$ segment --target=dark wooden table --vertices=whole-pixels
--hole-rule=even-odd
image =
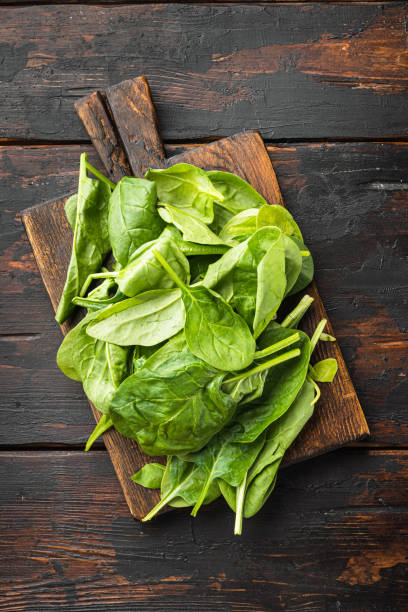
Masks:
[[[98,5],[7,0],[0,5],[0,193],[1,204],[0,325],[1,375],[0,484],[1,506],[0,610],[201,611],[253,612],[275,610],[402,611],[408,609],[408,496],[407,323],[408,87],[407,4],[398,2],[199,4],[128,4],[99,0]],[[172,512],[147,525],[132,521],[108,456],[101,444],[85,455],[83,445],[92,428],[92,416],[80,387],[57,371],[55,356],[61,337],[19,217],[20,210],[67,192],[75,187],[80,151],[88,151],[92,164],[98,161],[72,105],[82,95],[140,74],[148,76],[168,151],[181,150],[189,144],[228,135],[243,129],[258,129],[266,140],[287,205],[300,224],[315,257],[318,285],[367,417],[372,435],[358,444],[282,471],[275,493],[257,517],[245,523],[243,537],[232,536],[233,517],[220,503],[191,518],[187,511]]]

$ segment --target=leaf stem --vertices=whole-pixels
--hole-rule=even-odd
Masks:
[[[300,321],[314,300],[314,298],[306,294],[302,298],[299,302],[297,306],[288,314],[282,322],[280,326],[287,328],[291,327],[295,327]]]
[[[96,169],[96,168],[89,163],[86,158],[86,169],[89,171],[100,180],[105,183],[113,190],[116,186],[114,182],[113,182]]]
[[[320,387],[317,384],[313,379],[312,377],[308,375],[307,378],[308,381],[313,384],[314,388],[315,388],[316,394],[312,402],[311,403],[312,406],[316,404],[319,399],[321,395]]]
[[[246,491],[247,473],[246,473],[242,482],[236,490],[236,513],[234,531],[234,535],[242,535],[242,528],[243,512],[245,496]]]
[[[188,288],[179,277],[170,265],[166,261],[163,257],[160,252],[154,249],[152,252],[156,258],[171,278],[182,291],[187,291],[188,293]]]
[[[229,383],[238,381],[249,377],[259,372],[263,371],[300,355],[301,352],[300,349],[293,349],[255,367],[245,372],[225,380],[224,383]]]
[[[324,332],[322,332],[319,339],[322,341],[336,342],[336,338],[333,336]]]
[[[119,272],[102,272],[100,273],[95,273],[88,275],[88,276],[80,292],[79,297],[84,297],[92,281],[92,280],[102,278],[113,278],[117,276]]]
[[[175,487],[177,488],[175,490],[171,491],[163,498],[156,505],[146,516],[141,519],[143,523],[144,522],[145,522],[152,519],[172,498],[176,496],[176,492],[178,491],[179,487]]]
[[[259,359],[267,356],[279,351],[281,349],[291,345],[298,341],[301,335],[297,332],[281,340],[266,348],[255,352],[254,359]]]
[[[211,475],[210,473],[202,489],[199,497],[191,513],[191,515],[195,517],[197,515],[198,511],[202,505],[211,483]]]
[[[111,427],[113,426],[113,423],[109,416],[105,414],[103,414],[86,442],[85,451],[89,451],[93,444],[96,440],[98,438]]]
[[[323,331],[327,323],[327,319],[322,319],[317,326],[312,336],[310,341],[311,345],[311,349],[310,353],[312,354]]]

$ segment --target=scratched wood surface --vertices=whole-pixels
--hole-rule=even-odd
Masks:
[[[86,133],[75,113],[73,102],[91,92],[143,74],[148,78],[165,140],[195,139],[230,135],[244,128],[259,130],[265,139],[358,138],[402,137],[408,134],[406,3],[387,2],[383,3],[229,4],[173,4],[100,6],[38,5],[2,8],[0,35],[2,58],[0,65],[0,96],[8,101],[6,111],[0,114],[0,133],[3,137],[51,140],[87,140]]]
[[[277,3],[178,5],[116,5],[114,1],[72,3],[7,0],[0,5],[0,169],[0,377],[2,426],[0,430],[0,610],[96,610],[264,612],[271,610],[335,610],[400,612],[407,609],[407,450],[408,441],[407,382],[407,273],[408,147],[406,133],[407,3]],[[298,218],[315,257],[317,283],[370,426],[371,437],[351,450],[341,450],[283,470],[273,497],[258,517],[247,522],[242,540],[231,537],[232,518],[221,503],[192,520],[185,511],[172,512],[146,527],[132,521],[108,456],[101,444],[90,454],[80,452],[92,426],[92,414],[79,386],[58,372],[54,359],[61,337],[20,219],[21,210],[75,189],[80,151],[87,150],[94,165],[99,163],[72,105],[83,96],[143,72],[149,77],[168,156],[178,153],[203,139],[225,136],[245,128],[263,132],[287,207]]]

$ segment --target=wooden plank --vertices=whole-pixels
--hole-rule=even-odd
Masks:
[[[233,516],[223,502],[217,502],[193,519],[185,508],[169,513],[148,524],[138,525],[130,517],[107,453],[54,452],[4,453],[0,454],[0,524],[4,537],[1,547],[0,568],[1,608],[10,612],[53,609],[109,611],[113,610],[211,612],[265,612],[269,610],[379,610],[402,611],[408,608],[407,570],[408,506],[408,451],[351,452],[339,451],[284,470],[280,474],[275,491],[256,519],[245,521],[242,537],[233,536]]]
[[[0,98],[4,111],[0,118],[0,132],[3,137],[60,141],[86,140],[87,136],[73,109],[73,102],[96,89],[102,90],[122,80],[145,74],[148,78],[165,140],[197,139],[230,135],[245,127],[259,130],[264,138],[277,140],[300,139],[401,137],[407,135],[406,3],[365,3],[245,4],[157,4],[102,6],[43,6],[3,7],[0,28],[2,51]]]
[[[370,426],[371,435],[367,444],[395,445],[408,443],[408,433],[406,359],[408,335],[404,330],[406,318],[406,214],[408,199],[406,172],[408,161],[408,146],[402,143],[316,144],[268,147],[286,203],[298,221],[315,258],[317,282]],[[19,219],[19,211],[35,202],[45,201],[56,194],[75,190],[80,152],[85,149],[91,162],[103,170],[92,147],[69,146],[59,147],[7,147],[0,148],[0,207],[2,220],[0,264],[0,304],[2,315],[0,323],[0,386],[2,390],[0,445],[83,445],[92,428],[92,416],[79,384],[64,377],[56,368],[55,357],[61,337],[29,244]],[[180,152],[186,145],[167,148],[168,155]]]

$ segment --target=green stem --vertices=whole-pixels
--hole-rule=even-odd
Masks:
[[[170,501],[174,498],[179,487],[177,487],[175,491],[172,491],[169,493],[163,498],[160,501],[145,517],[141,519],[143,523],[149,520],[150,520]]]
[[[207,494],[209,487],[211,483],[211,474],[210,474],[207,479],[201,491],[199,498],[196,503],[191,513],[191,515],[195,517],[197,515],[198,511],[202,505]]]
[[[85,451],[89,451],[94,442],[98,438],[106,431],[113,426],[113,422],[108,415],[103,414],[88,439],[85,447]]]
[[[315,299],[306,294],[302,298],[298,304],[285,318],[280,325],[287,328],[291,327],[295,327],[300,321],[314,300]]]
[[[270,355],[284,348],[293,344],[299,340],[300,336],[298,332],[297,332],[282,340],[277,342],[270,346],[264,349],[255,352],[254,359],[259,359]]]
[[[86,169],[89,171],[100,180],[108,185],[112,190],[116,187],[115,183],[106,177],[94,167],[86,160]]]
[[[236,513],[234,531],[234,535],[242,535],[242,526],[244,503],[246,490],[247,474],[246,472],[243,480],[241,484],[236,491]]]
[[[96,279],[105,278],[113,278],[117,276],[119,272],[103,272],[99,273],[95,273],[88,275],[88,276],[80,292],[79,297],[84,297],[92,281],[92,280]]]
[[[322,319],[317,326],[314,332],[310,341],[311,345],[311,349],[310,353],[312,354],[323,331],[327,323],[327,319]]]
[[[320,387],[317,384],[313,379],[312,377],[308,376],[307,375],[307,380],[311,383],[312,383],[315,389],[316,393],[316,394],[313,401],[311,403],[312,406],[316,404],[319,399],[321,395]]]
[[[168,274],[176,284],[182,291],[189,292],[187,287],[182,281],[170,265],[166,261],[161,254],[161,253],[154,249],[153,251],[152,251],[156,258]]]
[[[301,257],[306,257],[310,256],[310,251],[305,251],[301,250],[300,253],[303,256]]]
[[[287,352],[257,366],[245,372],[225,380],[224,383],[229,383],[238,381],[249,377],[259,372],[263,371],[300,355],[301,352],[300,349],[294,349]]]
[[[197,245],[193,243],[186,241],[181,241],[177,243],[181,251],[188,256],[203,255],[214,255],[223,254],[230,249],[228,246]]]

